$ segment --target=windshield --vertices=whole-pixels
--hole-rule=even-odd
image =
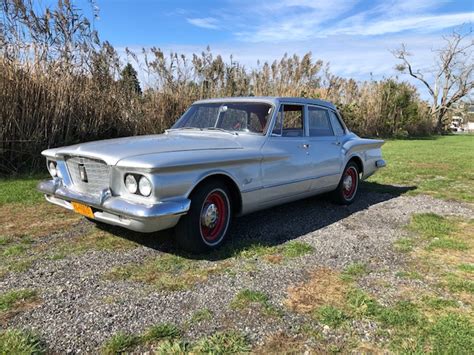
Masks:
[[[192,105],[178,121],[173,125],[172,129],[188,128],[209,129],[215,129],[233,132],[248,132],[262,134],[266,131],[267,126],[271,117],[273,106],[265,103],[247,103],[243,102],[235,103],[228,103],[223,102],[219,103],[212,103],[196,104]]]

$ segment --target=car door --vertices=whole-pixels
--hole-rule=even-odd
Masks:
[[[308,105],[307,109],[309,142],[309,151],[313,166],[313,174],[314,178],[310,189],[315,191],[336,188],[339,182],[342,171],[342,146],[341,137],[335,134],[334,130],[331,124],[330,111],[324,107]]]
[[[312,164],[309,154],[309,144],[305,126],[305,109],[304,105],[291,104],[281,104],[273,128],[272,132],[262,147],[262,154],[263,158],[261,166],[261,170],[263,190],[260,199],[262,204],[269,202],[296,196],[309,191],[311,186],[312,170]]]

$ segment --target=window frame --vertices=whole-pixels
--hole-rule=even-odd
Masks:
[[[335,138],[339,137],[335,134],[329,115],[329,109],[326,107],[318,105],[312,104],[307,104],[307,132],[308,137],[313,139],[322,138]],[[329,126],[332,132],[332,135],[316,136],[311,136],[310,134],[309,115],[310,107],[312,107],[326,111]]]
[[[339,114],[338,110],[332,109],[331,109],[327,111],[331,111],[335,114],[336,118],[341,126],[343,130],[343,136],[347,134],[349,130],[345,124],[345,123],[342,119],[341,115]],[[330,121],[331,125],[333,124]]]
[[[290,139],[308,137],[307,130],[307,105],[302,103],[283,102],[279,104],[278,108],[275,112],[274,118],[273,122],[271,126],[271,131],[269,128],[269,137],[273,137],[292,138]],[[301,107],[301,111],[303,116],[302,118],[303,132],[302,136],[282,136],[283,128],[283,123],[285,118],[284,111],[284,106],[297,106]],[[281,109],[282,111],[282,119],[281,126],[279,134],[275,133],[274,132],[275,127],[278,123],[278,115]]]

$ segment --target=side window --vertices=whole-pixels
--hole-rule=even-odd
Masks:
[[[344,135],[344,130],[338,118],[334,112],[333,111],[329,111],[330,119],[332,126],[333,129],[336,136],[340,136]]]
[[[312,137],[323,136],[335,136],[331,128],[328,112],[326,109],[321,108],[312,106],[308,106],[309,135]]]
[[[278,113],[276,122],[272,133],[275,134],[287,137],[300,137],[304,136],[304,130],[303,125],[304,119],[304,106],[298,105],[282,105]]]

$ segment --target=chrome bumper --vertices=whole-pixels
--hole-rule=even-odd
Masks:
[[[73,211],[71,201],[78,202],[88,205],[93,208],[94,218],[98,221],[110,224],[124,227],[128,229],[140,232],[153,232],[173,227],[177,224],[181,215],[186,214],[190,207],[190,199],[184,199],[160,202],[153,204],[140,204],[127,201],[119,197],[115,197],[111,195],[110,190],[103,190],[99,196],[93,196],[80,193],[67,188],[62,183],[60,179],[53,179],[40,182],[37,187],[37,190],[43,193],[47,201]]]

